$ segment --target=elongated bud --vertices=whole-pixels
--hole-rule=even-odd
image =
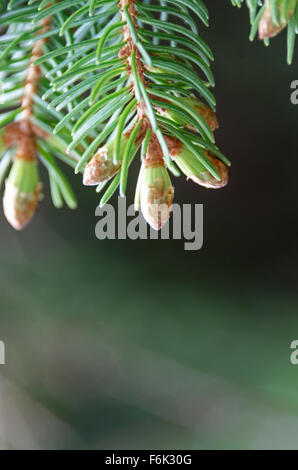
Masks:
[[[174,197],[174,189],[172,186],[170,178],[166,169],[163,164],[157,164],[152,166],[148,165],[145,161],[141,170],[142,174],[142,178],[140,190],[140,197],[141,209],[145,219],[152,228],[159,231],[167,222],[170,216],[172,206]]]
[[[211,189],[218,189],[227,185],[228,181],[228,168],[224,163],[208,151],[203,152],[205,157],[213,166],[219,174],[220,180],[218,180],[213,176],[193,153],[184,146],[182,146],[179,153],[172,157],[184,174],[190,179],[199,185]]]
[[[9,223],[18,231],[24,229],[34,216],[41,194],[42,185],[41,185],[36,161],[28,161],[17,159],[12,166],[10,173],[6,181],[3,203],[4,213]]]
[[[121,139],[120,148],[120,154],[118,157],[119,162],[114,164],[113,157],[114,145],[114,141],[107,143],[105,147],[99,148],[96,154],[89,162],[85,169],[83,179],[83,184],[86,186],[94,186],[109,180],[120,170],[121,164],[122,155],[126,146],[128,142],[128,137],[124,134]]]
[[[180,97],[179,100],[186,110],[190,108],[195,111],[203,117],[213,132],[219,127],[218,121],[216,115],[213,110],[199,100],[193,95],[188,98]],[[175,111],[164,109],[162,107],[158,109],[159,114],[163,115],[174,121],[178,124],[182,126],[186,127],[191,130],[195,130],[186,118],[184,119],[177,113]]]
[[[272,0],[266,0],[265,9],[259,23],[259,38],[262,40],[274,37],[282,31],[287,25],[289,20],[294,12],[297,0],[290,0],[288,5],[282,15],[282,11],[284,7],[284,1],[278,0],[277,11],[277,22],[273,10]]]

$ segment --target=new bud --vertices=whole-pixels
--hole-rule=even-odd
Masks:
[[[41,185],[36,161],[29,161],[17,159],[13,164],[9,175],[6,181],[3,203],[4,213],[9,223],[18,231],[24,229],[34,216],[41,194]]]
[[[227,185],[228,181],[228,169],[226,165],[220,160],[209,152],[210,151],[205,151],[204,154],[205,158],[210,162],[217,171],[221,180],[218,180],[213,176],[193,153],[184,146],[183,146],[180,152],[172,157],[177,164],[183,173],[190,179],[199,185],[211,189],[218,189],[223,187]]]
[[[278,16],[278,22],[276,22],[274,16],[273,11],[272,0],[266,0],[265,9],[259,23],[259,38],[262,40],[274,37],[282,31],[287,25],[289,20],[293,13],[295,9],[296,4],[296,0],[290,0],[282,17],[281,12],[283,6],[284,1],[278,0],[277,10]]]
[[[94,157],[90,161],[86,167],[84,172],[83,179],[83,184],[86,186],[94,186],[109,180],[117,173],[121,165],[119,164],[114,164],[112,158],[110,158],[109,153],[107,148],[100,148]]]
[[[121,166],[122,155],[126,146],[128,142],[128,138],[127,135],[123,135],[121,139],[120,150],[121,155],[117,156],[119,162],[114,164],[113,158],[114,142],[113,140],[107,143],[105,147],[99,148],[96,154],[90,161],[86,167],[84,173],[83,180],[83,184],[87,186],[94,186],[109,180],[118,172]]]
[[[145,219],[152,228],[159,231],[167,222],[170,216],[174,197],[174,189],[172,186],[170,178],[166,169],[162,163],[151,166],[144,162],[141,170],[142,174],[142,178],[140,192],[140,197],[141,209]]]

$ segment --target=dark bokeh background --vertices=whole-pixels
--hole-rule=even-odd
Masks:
[[[228,189],[212,192],[181,180],[176,182],[176,203],[203,203],[205,208],[205,245],[200,252],[184,252],[182,241],[97,241],[94,234],[95,223],[94,210],[98,201],[97,193],[82,188],[80,178],[73,177],[80,200],[80,209],[75,212],[53,210],[47,194],[33,223],[24,233],[16,234],[1,216],[0,227],[0,338],[6,342],[7,365],[0,368],[0,444],[2,448],[156,448],[213,449],[298,448],[298,367],[290,364],[290,342],[298,338],[297,249],[298,227],[298,201],[297,108],[290,101],[290,83],[298,77],[297,61],[290,69],[286,64],[286,37],[283,33],[266,50],[260,42],[249,43],[248,10],[232,8],[228,2],[209,0],[211,28],[201,33],[213,48],[215,55],[216,96],[221,127],[217,134],[218,145],[233,161]],[[130,176],[132,190],[137,173]]]

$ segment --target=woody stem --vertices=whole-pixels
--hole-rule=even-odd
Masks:
[[[21,100],[22,118],[19,128],[20,133],[18,146],[15,158],[26,160],[35,160],[35,149],[36,145],[34,127],[31,122],[31,118],[33,114],[34,102],[34,96],[38,89],[41,74],[41,70],[39,66],[35,65],[35,61],[43,54],[43,46],[46,42],[46,38],[41,38],[36,41],[33,47],[25,82],[24,93]],[[41,23],[41,28],[38,34],[41,35],[49,31],[51,26],[51,17],[46,17]]]
[[[145,69],[141,54],[133,40],[129,26],[126,24],[123,29],[123,34],[126,45],[120,50],[119,57],[127,59],[128,70],[131,75],[132,85],[133,83],[132,93],[136,94],[137,85],[135,82],[134,75],[132,72],[132,56],[134,56],[136,72],[139,78],[147,89],[148,85],[145,78]],[[127,10],[136,32],[139,28],[137,22],[136,0],[120,0],[121,16],[123,22],[126,22],[125,10]],[[154,163],[158,162],[163,163],[163,153],[157,138],[155,134],[152,134],[149,142],[147,156],[146,158],[151,161],[153,157]],[[141,129],[142,135],[144,137],[147,130],[151,127],[146,115],[146,105],[144,99],[138,100],[137,108],[138,118],[144,120],[144,124]]]

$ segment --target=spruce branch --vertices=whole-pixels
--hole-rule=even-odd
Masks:
[[[7,219],[16,230],[21,230],[31,221],[41,197],[42,187],[39,174],[38,161],[44,163],[48,170],[54,205],[61,208],[64,200],[70,208],[76,208],[76,199],[70,186],[56,164],[54,156],[75,167],[74,154],[70,157],[66,155],[65,150],[70,140],[62,137],[58,138],[53,136],[53,124],[58,122],[57,117],[48,111],[39,96],[48,84],[44,77],[44,72],[36,62],[43,54],[44,49],[51,35],[54,18],[45,14],[42,19],[34,24],[28,21],[28,15],[33,20],[33,14],[37,12],[37,7],[26,7],[19,4],[24,3],[10,1],[7,6],[7,12],[0,16],[0,24],[5,25],[0,44],[0,58],[1,82],[3,83],[2,108],[11,110],[3,113],[0,119],[0,133],[2,143],[0,147],[0,157],[5,164],[1,165],[1,175],[0,182],[2,184],[11,164],[11,169],[6,181],[3,201],[4,211]],[[49,154],[51,158],[45,159],[44,152]]]
[[[154,177],[139,178],[138,192],[143,195],[142,186],[151,181],[152,189],[156,189],[154,198],[140,197],[142,210],[150,225],[160,228],[166,221],[164,215],[159,218],[159,208],[167,201],[168,210],[162,213],[170,213],[170,199],[164,194],[172,193],[167,175],[168,170],[178,177],[181,171],[203,186],[217,188],[227,184],[227,166],[229,162],[216,147],[213,131],[218,127],[215,112],[215,99],[210,89],[215,84],[209,63],[214,59],[211,50],[198,34],[197,22],[208,24],[208,11],[201,0],[163,0],[155,2],[131,0],[101,1],[79,10],[76,16],[83,23],[89,18],[101,18],[100,27],[94,31],[94,40],[88,41],[74,40],[72,45],[45,54],[37,63],[46,63],[54,56],[60,63],[49,70],[52,88],[45,97],[57,111],[64,110],[65,114],[54,130],[58,135],[67,124],[72,127],[72,141],[67,151],[78,151],[83,142],[88,142],[87,147],[76,167],[76,172],[84,171],[83,184],[97,186],[98,192],[106,188],[100,204],[104,205],[119,187],[121,197],[125,195],[129,168],[138,150],[142,148],[142,161],[141,174],[151,171]],[[148,208],[153,200],[158,209],[154,213],[156,220],[149,216]],[[76,61],[69,68],[67,54],[71,51]],[[63,93],[63,87],[74,85],[67,93]],[[218,160],[223,160],[222,171],[218,170]],[[69,24],[64,24],[60,30],[63,35]],[[71,112],[67,112],[66,104],[72,104]]]
[[[287,27],[287,61],[289,65],[293,63],[296,34],[298,34],[298,0],[246,0],[247,7],[249,7],[251,27],[250,40],[253,41],[258,33],[259,35],[259,39],[264,41],[265,45],[269,44],[270,39],[278,35],[283,30]],[[241,7],[245,0],[231,0],[233,5],[236,6]]]
[[[0,52],[4,61],[5,106],[13,106],[9,114],[3,116],[1,128],[12,122],[19,123],[27,113],[30,118],[30,129],[39,129],[43,135],[36,135],[38,158],[49,170],[53,203],[60,208],[63,198],[72,208],[73,200],[53,156],[75,167],[76,173],[83,172],[83,184],[96,186],[98,192],[106,189],[99,204],[104,205],[119,188],[121,197],[125,195],[129,173],[129,168],[137,153],[141,151],[142,162],[136,192],[136,210],[140,207],[148,223],[158,230],[166,222],[170,214],[174,191],[168,172],[178,177],[180,171],[199,185],[210,188],[219,188],[227,184],[229,162],[215,144],[214,132],[218,126],[215,111],[215,99],[211,90],[215,83],[210,64],[214,57],[209,47],[199,35],[198,24],[208,25],[208,11],[202,0],[103,0],[78,1],[66,0],[54,1],[41,0],[11,1],[0,18],[0,24],[7,25],[5,32],[0,38]],[[31,89],[31,95],[23,98],[28,104],[27,111],[23,109],[20,91],[24,83],[23,75],[29,63],[39,74],[38,85]],[[32,43],[38,31],[43,53],[32,54]],[[51,28],[40,30],[41,25],[51,16]],[[7,165],[7,151],[3,160],[3,172]],[[11,92],[17,93],[11,100]]]

